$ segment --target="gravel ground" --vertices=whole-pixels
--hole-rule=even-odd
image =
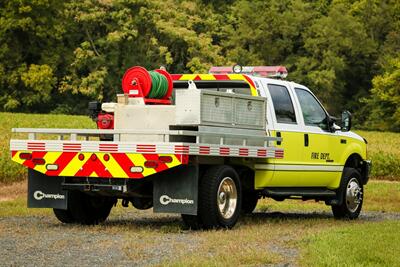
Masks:
[[[156,265],[166,258],[173,258],[179,248],[184,245],[186,251],[196,253],[196,248],[198,236],[193,232],[184,230],[179,216],[163,215],[156,215],[149,211],[142,212],[129,212],[121,214],[112,214],[107,222],[100,226],[89,227],[61,224],[52,216],[5,217],[0,219],[0,266],[7,266],[126,266],[135,266]],[[329,213],[311,213],[297,212],[285,213],[274,212],[270,213],[256,213],[248,216],[258,218],[328,218],[333,216]],[[361,215],[359,219],[367,221],[400,220],[400,213],[368,212]],[[281,255],[290,260],[286,263],[277,266],[294,266],[295,260],[299,255],[299,251],[295,249],[276,246],[269,246],[270,250]],[[162,229],[166,229],[160,234],[154,234],[148,239],[135,239],[135,232],[146,231],[151,234],[152,229]],[[125,253],[133,249],[139,250],[137,254]],[[143,248],[139,247],[143,242],[147,242],[147,246]],[[141,249],[145,249],[145,255],[141,256]]]

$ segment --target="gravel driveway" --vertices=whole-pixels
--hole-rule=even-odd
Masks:
[[[165,259],[172,258],[176,255],[177,243],[184,244],[185,249],[196,253],[197,239],[201,238],[196,232],[184,230],[179,216],[153,214],[151,211],[129,212],[121,214],[112,214],[107,222],[100,226],[90,227],[75,225],[67,225],[59,223],[53,216],[37,216],[0,218],[0,266],[7,266],[126,266],[139,266],[159,264]],[[327,213],[306,213],[302,212],[290,213],[275,213],[256,213],[248,216],[256,218],[260,217],[271,218],[325,218],[332,216]],[[360,219],[368,221],[400,220],[400,213],[367,212],[362,214]],[[271,251],[292,257],[298,257],[298,251],[294,249],[271,247]],[[166,229],[151,236],[151,239],[143,240],[143,236],[151,233],[153,229]],[[146,255],[141,257],[140,250],[146,248]],[[126,253],[133,249],[138,249],[138,253]],[[145,244],[150,242],[149,247]],[[290,266],[294,262],[289,262]]]

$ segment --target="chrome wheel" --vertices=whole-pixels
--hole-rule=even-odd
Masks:
[[[238,198],[237,189],[235,183],[233,179],[229,177],[225,177],[221,182],[218,189],[217,194],[217,200],[219,212],[221,216],[225,219],[230,219],[234,214],[236,210],[237,206],[237,196]]]
[[[345,199],[346,201],[346,205],[349,211],[354,212],[358,209],[359,205],[362,203],[363,193],[358,181],[356,178],[351,178],[347,185],[346,191],[346,195]]]

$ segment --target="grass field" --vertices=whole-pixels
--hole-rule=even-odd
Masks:
[[[10,161],[9,142],[11,135],[11,128],[92,128],[96,127],[89,117],[85,116],[55,115],[29,114],[0,113],[0,133],[2,137],[0,140],[0,183],[9,183],[22,180],[26,178],[26,168],[20,165]],[[16,133],[14,136],[19,137]],[[24,136],[20,134],[19,136]]]
[[[11,128],[94,128],[95,124],[86,116],[56,115],[28,114],[0,113],[0,134],[4,137],[0,139],[0,183],[9,183],[25,179],[26,175],[26,169],[10,160],[9,145],[9,140],[11,136]],[[400,133],[357,131],[356,132],[368,140],[368,157],[373,161],[372,175],[373,179],[396,180],[400,180]]]
[[[109,220],[103,224],[92,227],[61,225],[55,220],[50,209],[26,209],[26,197],[20,192],[16,200],[0,201],[0,239],[3,229],[10,229],[3,225],[7,218],[41,218],[42,223],[46,222],[47,228],[64,230],[63,238],[67,238],[72,229],[76,235],[120,235],[124,237],[119,244],[125,255],[138,265],[174,266],[261,266],[272,264],[283,266],[288,263],[300,266],[400,266],[400,245],[398,241],[400,237],[400,214],[400,204],[400,182],[371,181],[365,189],[366,201],[363,209],[366,213],[359,220],[349,221],[333,219],[329,208],[322,203],[294,201],[277,202],[270,200],[261,200],[255,213],[243,217],[233,230],[190,231],[185,230],[179,216],[153,214],[149,211],[139,211],[132,208],[122,208],[119,203],[113,210]],[[16,234],[29,234],[30,229],[15,229]],[[40,226],[31,226],[34,233],[38,227],[44,231]],[[67,244],[60,249],[69,250]],[[91,246],[94,244],[82,244]]]
[[[400,242],[397,241],[400,239],[400,221],[388,221],[380,223],[370,223],[353,226],[337,227],[321,233],[313,234],[303,240],[305,251],[302,261],[302,265],[307,266],[400,266],[399,254],[400,250]]]
[[[400,133],[383,132],[369,131],[354,131],[363,137],[368,141],[367,152],[368,150],[368,157],[372,160],[373,164],[372,172],[372,176],[376,179],[394,180],[399,179],[400,175]]]

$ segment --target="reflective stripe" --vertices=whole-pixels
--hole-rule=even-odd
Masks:
[[[265,170],[286,171],[319,171],[324,172],[322,171],[337,172],[342,172],[344,167],[345,166],[335,165],[287,165],[275,164],[277,165],[271,164],[255,164],[255,169],[261,170]]]
[[[118,178],[142,178],[180,165],[188,163],[188,156],[179,154],[147,154],[125,153],[84,152],[69,152],[51,151],[47,152],[29,151],[12,151],[12,160],[27,167],[50,176],[83,177]],[[46,164],[40,165],[34,164],[31,159],[27,160],[19,158],[21,153],[32,153],[32,158],[37,158],[44,159]],[[145,162],[149,160],[157,162],[158,167],[154,168],[145,168]],[[170,157],[172,161],[167,163],[160,161],[159,157]],[[131,167],[141,167],[143,172],[131,172]],[[50,169],[45,167],[48,165],[54,165],[58,168]],[[107,155],[107,160],[104,156]]]
[[[261,158],[284,158],[284,150],[270,146],[266,147],[262,146],[247,146],[229,145],[209,144],[187,143],[166,143],[144,144],[140,144],[128,142],[114,142],[109,144],[101,143],[94,141],[80,141],[80,148],[78,148],[77,143],[74,143],[73,150],[71,146],[65,151],[65,142],[56,140],[45,140],[45,152],[80,152],[82,154],[89,153],[89,158],[92,153],[110,153],[139,154],[170,154],[193,155],[206,155],[213,156],[236,157]],[[29,151],[27,148],[27,140],[10,140],[10,151]],[[244,149],[248,153],[240,153],[244,151]],[[78,169],[83,166],[78,166]]]

